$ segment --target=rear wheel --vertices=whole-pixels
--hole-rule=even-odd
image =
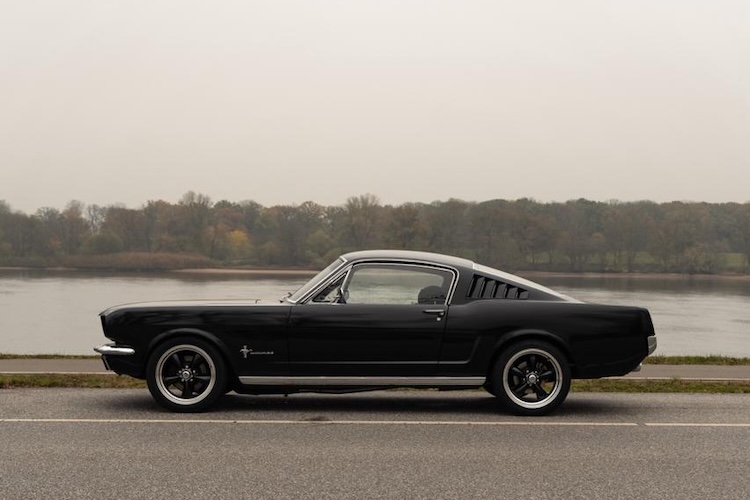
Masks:
[[[227,384],[227,372],[225,364],[218,350],[209,343],[198,339],[181,337],[168,340],[156,348],[150,357],[147,367],[147,382],[149,390],[155,400],[164,407],[174,412],[197,412],[205,410],[219,399],[225,392]]]
[[[512,345],[499,357],[492,371],[491,379],[492,391],[510,411],[520,415],[543,415],[549,413],[559,406],[566,398],[570,388],[571,372],[566,359],[562,352],[551,344],[542,341],[530,340]]]

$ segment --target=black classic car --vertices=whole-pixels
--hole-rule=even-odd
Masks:
[[[95,348],[109,370],[146,380],[153,399],[171,411],[184,412],[204,411],[228,391],[250,394],[286,394],[307,391],[340,393],[396,387],[455,389],[484,387],[512,412],[525,415],[547,414],[561,404],[568,394],[572,379],[623,375],[639,368],[641,361],[656,349],[656,338],[649,312],[644,308],[584,303],[519,277],[460,258],[422,252],[402,251],[362,251],[344,254],[292,294],[278,301],[266,302],[244,300],[146,303],[115,306],[100,313],[104,335],[114,342]]]

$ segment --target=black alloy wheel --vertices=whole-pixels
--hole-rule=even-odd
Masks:
[[[517,343],[506,349],[496,362],[491,377],[492,391],[510,411],[517,414],[531,416],[548,414],[560,405],[566,399],[571,383],[571,371],[566,359],[560,350],[552,345],[542,341],[530,340]]]
[[[205,410],[218,400],[225,392],[227,376],[225,363],[217,349],[207,342],[192,338],[175,338],[166,341],[155,349],[149,360],[147,368],[147,382],[150,393],[159,404],[172,411],[179,412],[197,412]]]

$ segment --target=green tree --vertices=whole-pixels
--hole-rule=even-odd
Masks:
[[[119,246],[120,251],[145,251],[147,246],[144,228],[144,214],[142,210],[129,209],[124,207],[116,206],[108,207],[106,218],[100,230],[100,235],[104,234],[109,235],[103,239],[106,244],[98,243],[94,248],[105,248],[107,253],[112,253],[113,249]],[[115,245],[114,242],[119,242],[119,245]]]
[[[3,226],[3,239],[9,246],[9,252],[11,256],[19,258],[28,258],[34,256],[36,252],[35,244],[38,240],[37,233],[39,229],[39,221],[34,217],[21,213],[7,213],[2,216]]]
[[[563,254],[568,258],[570,269],[574,271],[582,271],[594,252],[592,244],[591,235],[601,231],[604,205],[582,199],[568,202],[560,207],[559,215],[560,224],[563,229],[560,234],[558,245]]]
[[[370,248],[376,240],[376,230],[378,223],[378,218],[381,206],[379,198],[371,194],[364,194],[358,196],[347,198],[342,215],[344,220],[346,235],[349,237],[347,242],[354,249],[363,249]]]
[[[107,208],[95,204],[86,206],[86,213],[85,218],[88,225],[89,232],[91,236],[97,235],[101,229],[103,223],[106,218]]]
[[[652,213],[656,205],[650,202],[637,202],[635,203],[617,203],[610,206],[606,216],[606,222],[604,226],[604,232],[609,250],[613,255],[615,269],[623,269],[629,272],[635,272],[638,253],[646,251],[650,235],[655,231]]]
[[[190,191],[183,195],[179,203],[180,215],[177,219],[178,225],[175,229],[179,235],[178,238],[182,243],[183,249],[189,252],[193,252],[207,254],[210,252],[210,243],[208,231],[209,225],[213,222],[212,217],[212,203],[210,197]]]
[[[0,258],[12,254],[12,246],[5,238],[6,227],[9,223],[11,219],[10,216],[12,212],[9,205],[4,200],[0,200]]]
[[[459,256],[463,254],[465,249],[469,250],[467,243],[467,216],[471,204],[460,199],[450,199],[445,202],[434,202],[424,207],[422,220],[427,246],[431,250]]]
[[[524,263],[531,264],[532,269],[537,267],[539,256],[546,252],[552,262],[552,256],[558,236],[558,229],[552,214],[548,211],[546,206],[528,199],[520,199],[513,204],[516,215],[512,229],[513,238],[519,247]]]
[[[388,247],[400,249],[415,249],[418,245],[418,238],[420,222],[420,211],[417,205],[412,203],[408,203],[395,207],[387,207],[383,212],[385,230],[384,241]]]
[[[739,251],[744,254],[745,262],[744,272],[750,272],[750,202],[735,207],[734,216],[734,222],[733,227],[738,243]]]
[[[81,201],[74,200],[68,203],[61,215],[61,225],[62,249],[66,255],[77,255],[80,251],[89,232],[89,226],[84,218],[85,205]]]
[[[35,233],[35,250],[37,254],[46,257],[50,257],[58,255],[62,252],[63,242],[63,217],[59,210],[51,207],[43,207],[36,211],[35,217],[38,222]]]
[[[505,200],[492,200],[472,205],[467,207],[467,228],[470,235],[466,238],[473,243],[473,253],[472,258],[488,264],[503,265],[509,265],[510,261],[507,241],[511,233],[510,229],[517,219],[515,212]]]

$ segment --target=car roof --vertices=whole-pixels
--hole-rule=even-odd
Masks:
[[[398,260],[417,261],[462,268],[472,269],[474,266],[474,262],[470,260],[458,257],[428,252],[404,250],[366,250],[346,253],[340,257],[347,262],[352,262],[362,260]]]
[[[503,280],[529,290],[534,290],[546,297],[561,300],[578,302],[577,300],[548,288],[540,284],[521,277],[498,269],[476,264],[470,260],[458,257],[428,252],[401,250],[367,250],[347,253],[341,256],[342,260],[346,262],[369,261],[405,261],[427,263],[451,267],[461,271],[477,272]]]

